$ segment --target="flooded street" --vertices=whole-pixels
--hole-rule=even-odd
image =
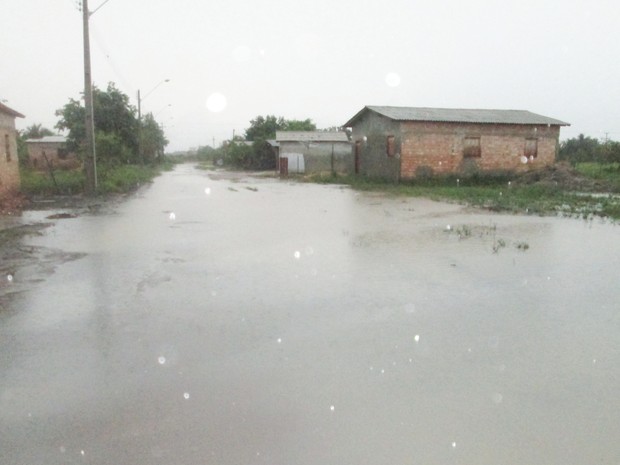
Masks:
[[[431,201],[355,192],[343,187],[296,183],[272,178],[234,177],[181,165],[109,212],[49,220],[50,211],[25,212],[21,222],[53,222],[41,235],[24,240],[25,247],[40,247],[49,259],[44,266],[19,269],[0,284],[0,291],[13,291],[0,313],[0,464],[308,464],[620,464],[620,434],[620,227],[602,221],[499,215]]]

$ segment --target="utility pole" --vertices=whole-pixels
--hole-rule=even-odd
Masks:
[[[88,7],[88,0],[82,0],[83,26],[84,54],[84,88],[85,110],[85,132],[86,130],[84,170],[86,179],[86,193],[91,196],[96,192],[97,187],[96,155],[94,125],[94,118],[93,99],[91,69],[89,33],[89,23],[90,13]]]

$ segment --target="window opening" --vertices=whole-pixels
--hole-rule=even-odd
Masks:
[[[464,140],[463,156],[467,158],[474,158],[481,157],[480,137],[466,137]]]

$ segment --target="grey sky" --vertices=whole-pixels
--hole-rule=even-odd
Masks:
[[[110,0],[90,19],[93,82],[102,89],[111,80],[136,103],[136,91],[141,88],[144,112],[153,112],[165,128],[171,151],[213,143],[243,132],[254,116],[272,114],[291,119],[312,118],[319,127],[340,126],[365,105],[389,105],[470,108],[523,109],[572,123],[562,130],[562,139],[584,133],[593,137],[620,139],[620,7],[617,0],[503,0],[436,0],[330,1],[234,0]],[[0,76],[0,99],[27,117],[18,122],[18,129],[38,123],[51,128],[58,120],[53,113],[71,98],[78,98],[83,87],[82,23],[77,0],[2,0],[4,22],[0,32],[4,64]],[[206,101],[215,93],[226,98],[226,108],[211,112]],[[105,0],[89,0],[91,11]]]

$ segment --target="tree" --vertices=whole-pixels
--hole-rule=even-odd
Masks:
[[[582,162],[591,162],[599,160],[600,145],[597,139],[585,136],[581,134],[576,138],[569,139],[561,143],[558,157],[559,159],[568,161],[573,165]]]
[[[44,127],[40,124],[34,124],[24,129],[20,134],[24,140],[31,139],[38,139],[42,138],[46,136],[51,136],[55,134],[52,130]]]
[[[272,115],[269,115],[265,117],[259,116],[250,121],[250,127],[245,132],[245,139],[248,141],[252,141],[274,139],[276,134],[276,131],[281,130],[285,127],[286,121],[281,117],[276,117]]]
[[[117,89],[113,83],[109,83],[106,91],[93,88],[93,102],[96,138],[103,137],[110,141],[112,135],[119,153],[107,153],[103,152],[99,158],[103,161],[115,158],[124,162],[137,162],[138,148],[138,133],[139,123],[136,117],[136,109],[129,104],[129,97]],[[68,149],[79,153],[84,144],[85,138],[85,110],[80,101],[72,99],[63,107],[55,112],[60,118],[55,128],[68,131],[67,142]]]
[[[165,147],[168,143],[163,131],[159,125],[155,120],[152,113],[148,113],[143,119],[141,123],[141,154],[143,158],[143,161],[152,162],[156,160],[162,156]]]
[[[289,131],[315,131],[317,130],[316,126],[310,118],[305,120],[285,120],[282,130]]]

